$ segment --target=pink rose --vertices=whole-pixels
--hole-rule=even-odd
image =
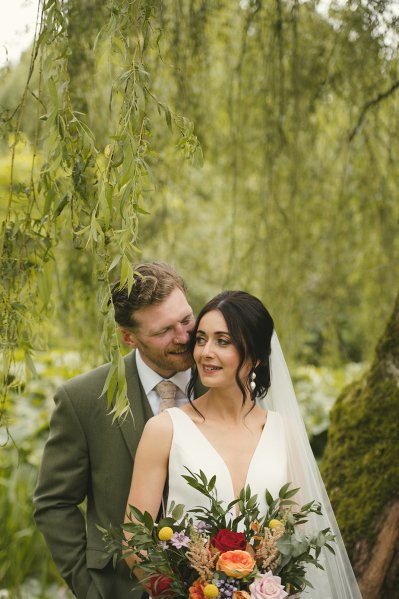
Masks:
[[[281,579],[279,576],[275,576],[269,571],[260,578],[256,578],[252,584],[248,587],[251,593],[251,599],[285,599],[288,595],[281,583]]]

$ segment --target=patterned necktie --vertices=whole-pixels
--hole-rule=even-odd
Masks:
[[[154,387],[159,396],[161,400],[160,404],[159,413],[166,409],[171,407],[175,407],[175,398],[177,390],[177,386],[172,382],[163,380]]]

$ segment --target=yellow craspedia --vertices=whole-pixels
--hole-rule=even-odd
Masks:
[[[162,541],[167,541],[171,539],[174,533],[171,527],[163,527],[159,530],[158,534],[158,538]]]
[[[279,529],[281,530],[285,528],[283,523],[280,521],[276,519],[272,519],[269,523],[269,528],[272,529]]]
[[[216,598],[219,594],[219,590],[217,586],[215,584],[209,583],[203,588],[203,592],[204,596],[208,599]]]

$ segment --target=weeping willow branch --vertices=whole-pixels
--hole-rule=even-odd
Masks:
[[[353,128],[348,137],[350,143],[358,132],[361,126],[368,111],[375,106],[380,102],[384,100],[394,93],[399,87],[399,81],[397,81],[387,90],[379,94],[374,98],[365,103],[361,111],[355,126]]]
[[[107,20],[97,35],[93,54],[98,64],[105,61],[110,64],[109,125],[105,143],[96,136],[88,115],[75,109],[71,83],[71,35],[70,18],[76,18],[73,1],[48,0],[39,4],[41,11],[27,79],[20,104],[5,125],[13,132],[9,194],[6,219],[2,228],[0,242],[0,275],[4,284],[1,294],[2,401],[0,415],[2,425],[7,394],[11,386],[22,383],[24,375],[15,371],[15,351],[21,349],[25,362],[25,377],[29,371],[34,374],[33,352],[44,345],[40,325],[54,309],[51,300],[52,281],[56,270],[59,244],[67,236],[77,252],[89,254],[98,285],[98,304],[103,324],[101,347],[112,363],[106,387],[109,408],[114,419],[126,417],[129,413],[124,367],[110,294],[113,279],[119,276],[121,286],[133,284],[133,264],[139,255],[138,236],[140,218],[148,214],[143,201],[153,193],[155,177],[150,166],[157,149],[152,144],[151,105],[164,115],[166,126],[171,129],[175,126],[180,136],[179,146],[185,158],[198,160],[200,148],[192,123],[187,119],[174,114],[167,105],[157,100],[146,64],[147,54],[158,41],[152,39],[159,3],[155,0],[111,0],[107,4]],[[18,157],[21,123],[31,78],[35,68],[39,68],[39,93],[30,95],[36,100],[37,122],[34,135],[29,186],[15,182],[14,165]],[[94,69],[95,59],[88,61]]]

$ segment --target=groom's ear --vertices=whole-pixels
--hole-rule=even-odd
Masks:
[[[132,331],[122,327],[120,327],[120,329],[123,341],[125,344],[133,348],[137,348],[136,337]]]

